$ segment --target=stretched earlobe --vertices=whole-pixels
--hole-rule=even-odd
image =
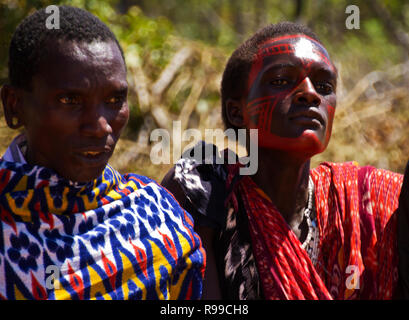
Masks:
[[[226,102],[226,115],[227,119],[230,123],[236,127],[241,128],[245,127],[245,123],[243,115],[244,105],[244,104],[241,100],[231,99],[227,99]]]
[[[18,129],[23,125],[21,119],[19,109],[19,103],[20,99],[19,99],[17,89],[9,85],[4,85],[1,89],[1,97],[5,119],[7,124],[9,128],[14,129]]]
[[[6,117],[6,121],[8,125],[11,129],[17,129],[21,127],[22,126],[22,122],[21,124],[19,117],[15,116],[14,115],[11,119],[10,123],[7,122],[7,118]]]

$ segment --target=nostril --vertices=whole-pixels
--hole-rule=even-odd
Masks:
[[[313,96],[313,101],[314,105],[320,105],[321,101],[320,97],[315,94]]]
[[[305,96],[299,96],[297,100],[298,102],[303,103],[307,103],[308,101]]]
[[[317,106],[320,104],[321,100],[315,94],[311,94],[306,93],[298,95],[296,99],[297,103],[301,104],[305,104]]]

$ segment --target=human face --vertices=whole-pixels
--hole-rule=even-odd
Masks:
[[[247,128],[258,129],[259,134],[258,138],[260,147],[275,149],[291,152],[301,153],[309,157],[323,151],[329,142],[336,103],[336,70],[332,63],[326,50],[318,42],[304,35],[288,35],[272,39],[262,45],[253,64],[249,75],[248,86],[248,93],[243,114],[244,121]]]
[[[106,42],[96,41],[91,43],[68,41],[59,41],[48,45],[49,51],[46,58],[40,65],[39,72],[32,78],[32,90],[24,91],[22,119],[28,142],[27,161],[34,165],[39,165],[53,169],[63,177],[72,181],[81,182],[86,182],[94,180],[101,174],[113,152],[117,141],[130,116],[127,101],[127,93],[126,68],[118,46],[113,42]]]

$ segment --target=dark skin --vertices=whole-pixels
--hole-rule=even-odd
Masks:
[[[307,230],[306,225],[301,223],[308,196],[307,192],[311,157],[325,149],[329,141],[336,102],[336,70],[330,61],[328,54],[322,46],[309,38],[301,36],[287,36],[269,41],[261,47],[266,52],[274,52],[274,55],[261,55],[259,62],[255,60],[250,78],[248,94],[239,101],[229,100],[227,104],[227,116],[230,122],[240,128],[255,128],[259,130],[259,164],[257,173],[252,177],[255,182],[271,199],[298,238],[305,238]],[[277,53],[271,49],[278,46],[287,49]],[[252,101],[261,101],[260,108]],[[266,111],[267,106],[275,106]]]
[[[43,166],[54,170],[64,178],[77,182],[89,182],[100,176],[113,152],[121,133],[129,118],[129,110],[127,102],[127,92],[126,67],[118,46],[112,41],[95,41],[91,43],[58,40],[46,43],[48,47],[47,56],[40,65],[39,72],[33,76],[30,91],[8,85],[2,87],[1,94],[7,124],[14,129],[23,126],[28,142],[26,161],[31,164]]]
[[[258,129],[258,171],[252,178],[255,182],[270,198],[297,237],[302,241],[307,237],[307,224],[302,222],[304,210],[307,204],[310,161],[312,156],[325,150],[330,138],[336,102],[336,83],[337,73],[325,49],[318,43],[302,35],[296,35],[271,39],[262,45],[258,56],[249,75],[248,92],[239,100],[227,99],[226,104],[226,113],[229,122],[239,128]],[[197,231],[201,237],[208,256],[203,299],[221,299],[218,283],[218,274],[214,258],[213,243],[214,232],[206,228],[198,228]],[[164,178],[163,184],[173,191],[170,181],[172,172]],[[176,198],[183,202],[182,197]]]

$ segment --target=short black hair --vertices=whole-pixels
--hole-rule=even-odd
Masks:
[[[47,51],[46,45],[50,43],[49,40],[64,40],[90,43],[95,40],[100,41],[112,41],[117,44],[123,59],[124,57],[122,49],[117,39],[111,30],[99,19],[88,11],[78,8],[70,6],[57,6],[59,10],[59,29],[48,29],[46,25],[47,18],[51,16],[51,13],[47,13],[45,8],[38,10],[24,19],[17,27],[12,37],[9,50],[9,61],[8,65],[9,79],[11,85],[21,88],[29,90],[31,86],[31,81],[34,75],[39,71],[38,69]]]
[[[228,121],[226,113],[226,101],[229,99],[241,99],[247,91],[247,82],[250,70],[260,46],[261,45],[268,40],[280,36],[298,34],[303,34],[321,43],[317,35],[309,28],[302,24],[291,22],[282,22],[275,24],[271,24],[261,29],[239,46],[233,53],[229,59],[224,70],[221,83],[222,117],[226,129],[231,128],[236,130],[239,129]]]

